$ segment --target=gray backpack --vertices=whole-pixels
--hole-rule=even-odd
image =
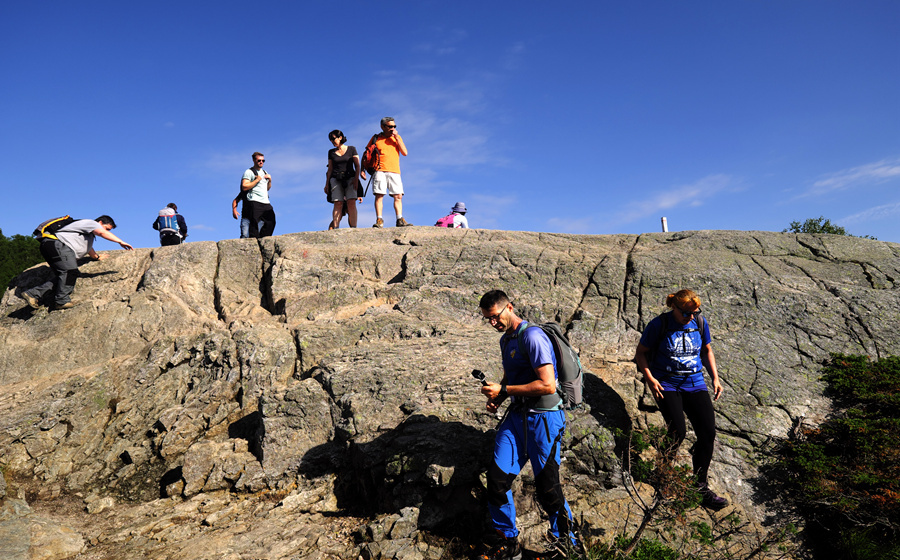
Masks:
[[[535,404],[531,404],[531,408],[552,408],[557,402],[556,397],[562,400],[563,408],[568,410],[580,407],[583,401],[584,370],[578,354],[570,344],[561,326],[556,321],[539,324],[528,323],[526,328],[540,328],[549,338],[553,347],[557,364],[557,390],[555,394],[540,396]],[[526,345],[521,343],[520,347],[529,361]],[[515,338],[525,330],[519,329],[516,333]]]

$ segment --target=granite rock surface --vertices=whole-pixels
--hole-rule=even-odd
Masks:
[[[485,523],[484,479],[497,418],[487,413],[470,371],[476,367],[499,379],[498,334],[483,324],[476,304],[485,290],[503,288],[525,319],[562,323],[587,368],[585,409],[570,414],[562,468],[565,494],[591,534],[607,538],[637,521],[623,488],[615,431],[662,423],[630,360],[642,328],[662,310],[665,295],[687,286],[700,294],[726,392],[716,405],[719,436],[711,474],[711,486],[729,497],[745,517],[759,521],[768,513],[755,499],[757,448],[802,423],[818,423],[829,411],[817,372],[831,352],[861,353],[875,358],[900,352],[900,245],[844,236],[720,231],[601,236],[412,227],[395,230],[344,230],[111,252],[108,259],[82,265],[72,310],[31,310],[13,291],[41,283],[50,273],[44,264],[20,274],[0,300],[0,455],[2,463],[0,530],[17,554],[57,558],[440,558],[449,539],[476,540]],[[527,473],[516,483],[520,520],[526,539],[534,543],[545,530]]]

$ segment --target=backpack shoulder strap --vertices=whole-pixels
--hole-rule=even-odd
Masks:
[[[661,326],[653,345],[650,349],[650,354],[648,360],[648,366],[652,364],[661,342],[667,334],[668,326],[668,319],[669,313],[668,312],[660,314],[661,322]]]
[[[504,335],[501,339],[501,349],[504,357],[506,353],[506,348],[509,340],[514,339],[518,339],[520,334],[523,332],[523,324],[527,329],[529,325],[527,322],[523,321],[512,335],[508,336]],[[530,363],[530,358],[528,357],[527,348],[523,348],[521,344],[520,347],[524,353]]]
[[[554,375],[556,379],[556,391],[548,395],[544,395],[539,397],[527,397],[529,403],[529,407],[542,408],[550,408],[557,405],[565,400],[564,397],[559,371],[561,365],[562,357],[560,354],[560,350],[550,334],[544,332],[544,328],[539,324],[532,324],[522,321],[526,323],[523,329],[521,324],[514,336],[517,338],[525,333],[528,329],[537,328],[546,335],[550,343],[551,351],[556,361],[554,368]],[[519,344],[519,348],[524,352],[526,359],[530,366],[531,362],[526,344]],[[558,397],[555,402],[552,397]]]
[[[701,340],[702,341],[703,334],[705,330],[706,321],[704,317],[700,314],[695,316],[696,321],[698,325],[698,330],[700,334]]]
[[[668,328],[668,313],[664,313],[660,315],[661,321],[661,326],[656,339],[654,346],[654,351],[658,346],[659,344],[665,336],[667,332]]]

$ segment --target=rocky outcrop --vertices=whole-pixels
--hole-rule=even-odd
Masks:
[[[532,320],[561,322],[591,373],[586,380],[586,410],[571,414],[563,466],[566,495],[593,535],[612,535],[628,522],[628,498],[622,490],[613,429],[661,423],[630,362],[641,328],[661,310],[664,295],[685,286],[700,293],[726,391],[716,406],[720,434],[712,471],[712,486],[729,495],[750,519],[766,514],[754,498],[756,449],[772,436],[782,436],[800,422],[816,422],[829,410],[816,374],[830,352],[862,353],[875,357],[898,353],[900,245],[842,236],[738,232],[589,236],[412,227],[394,230],[343,230],[113,252],[107,260],[83,264],[72,310],[31,310],[8,289],[0,302],[0,452],[7,484],[4,508],[0,529],[36,551],[48,548],[16,528],[24,516],[41,514],[83,541],[85,558],[287,558],[337,556],[437,558],[444,552],[441,538],[473,539],[484,523],[483,479],[497,419],[487,413],[470,371],[475,367],[498,375],[497,333],[483,325],[476,303],[483,292],[500,287],[511,296],[520,314]],[[527,475],[519,483],[520,521],[531,539],[543,532]],[[44,264],[20,274],[13,287],[31,287],[49,275]]]

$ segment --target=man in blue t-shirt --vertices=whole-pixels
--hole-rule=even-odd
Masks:
[[[522,552],[517,540],[516,513],[511,490],[513,482],[526,462],[530,460],[534,472],[537,499],[549,517],[552,555],[564,559],[566,550],[577,543],[572,532],[572,514],[563,494],[559,480],[560,448],[565,425],[565,416],[557,389],[556,357],[550,339],[540,328],[528,328],[528,323],[516,315],[506,293],[495,289],[482,296],[479,306],[484,319],[502,335],[500,342],[504,375],[499,383],[488,383],[480,390],[488,398],[487,411],[496,413],[502,401],[509,397],[512,401],[507,415],[497,430],[492,463],[487,474],[487,486],[490,517],[497,534],[496,540],[485,543],[485,550],[481,557],[486,560],[514,560],[521,557]]]

